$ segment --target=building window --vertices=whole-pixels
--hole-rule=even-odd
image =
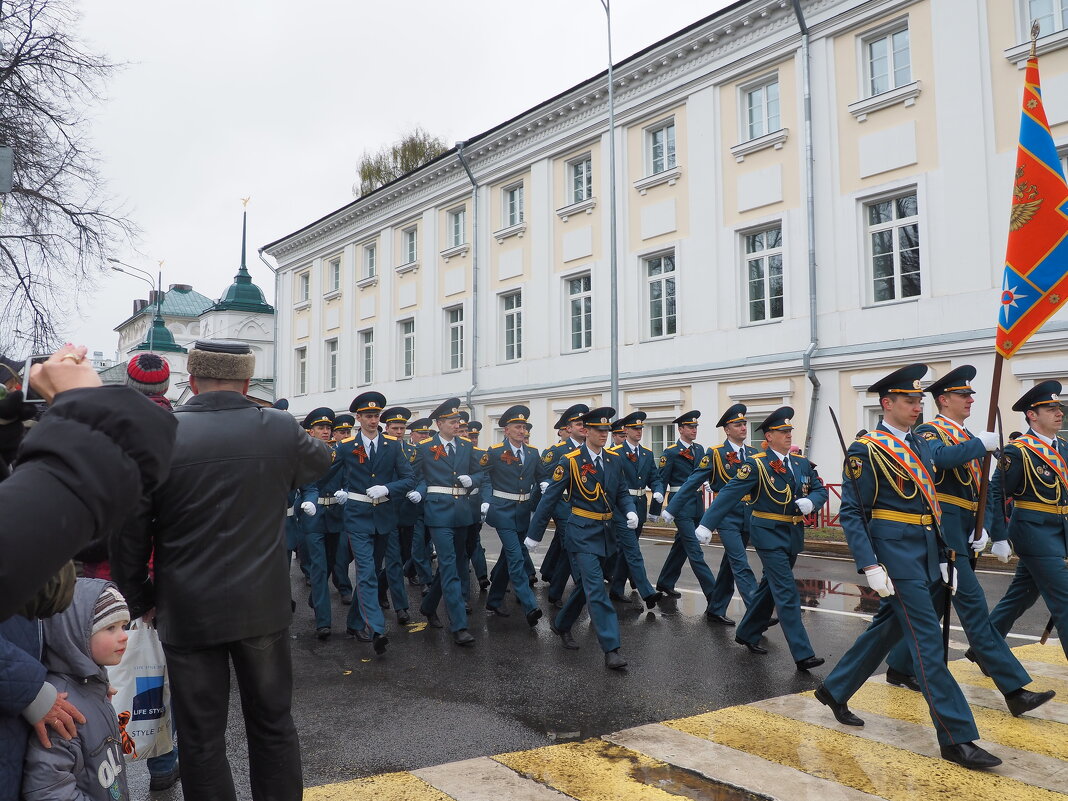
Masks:
[[[309,300],[310,296],[310,272],[305,272],[297,275],[297,285],[296,298],[297,302],[301,302]]]
[[[676,166],[675,138],[675,125],[673,120],[646,131],[649,151],[650,174],[657,174],[672,169]]]
[[[869,96],[877,95],[912,82],[910,62],[909,33],[907,26],[890,32],[883,32],[864,40]]]
[[[341,287],[341,257],[329,260],[327,267],[325,284],[328,292],[338,291]]]
[[[648,337],[653,338],[671,336],[676,333],[676,306],[675,261],[673,253],[643,259],[645,278],[648,319]]]
[[[521,183],[503,189],[504,209],[505,227],[509,227],[518,225],[524,222],[524,187]]]
[[[413,319],[399,322],[399,328],[401,343],[401,378],[412,378],[415,373],[415,323]]]
[[[446,339],[448,346],[447,364],[446,369],[455,371],[463,368],[464,364],[464,313],[462,305],[446,309]]]
[[[645,426],[645,430],[648,434],[649,439],[647,445],[654,454],[654,458],[658,460],[664,449],[675,442],[674,427],[670,422],[665,424],[653,424]]]
[[[295,355],[295,360],[296,394],[302,395],[307,393],[307,347],[296,348]]]
[[[377,273],[377,265],[376,267],[377,253],[376,244],[372,243],[364,246],[363,251],[363,278],[373,278]]]
[[[410,264],[415,263],[418,259],[418,230],[415,226],[403,231],[403,253],[405,257],[405,263]]]
[[[449,229],[449,247],[457,247],[465,243],[466,208],[462,207],[448,213]]]
[[[362,384],[369,384],[373,382],[374,378],[374,333],[372,328],[359,332],[360,361],[361,359],[360,375]]]
[[[869,253],[873,291],[872,296],[875,303],[919,296],[921,289],[918,210],[916,192],[902,196],[869,204],[865,208],[869,245]]]
[[[326,390],[336,390],[338,386],[338,339],[326,340],[325,348],[326,384]]]
[[[566,279],[568,299],[568,312],[570,323],[570,350],[576,351],[590,348],[592,343],[592,298],[591,275],[586,275]]]
[[[521,291],[509,293],[501,296],[504,338],[504,349],[503,356],[505,361],[514,361],[522,358],[522,295]]]
[[[1041,26],[1041,35],[1045,36],[1064,29],[1068,26],[1068,0],[1028,0],[1027,4],[1028,12],[1026,19],[1039,22]]]
[[[780,225],[776,227],[744,235],[745,257],[745,271],[748,290],[748,322],[757,322],[783,318],[782,231]]]
[[[590,199],[592,195],[592,157],[588,156],[569,163],[571,195],[570,202],[577,203]]]
[[[780,130],[779,87],[777,76],[749,88],[744,91],[746,135],[748,141],[776,131]]]

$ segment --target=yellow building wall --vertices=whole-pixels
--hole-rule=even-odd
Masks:
[[[554,212],[552,216],[553,236],[554,270],[559,271],[572,269],[586,261],[598,261],[603,253],[602,241],[604,215],[608,214],[606,205],[609,199],[606,193],[600,192],[608,167],[607,153],[603,159],[600,141],[596,140],[573,150],[554,159],[552,167],[553,202]],[[554,211],[570,205],[571,188],[569,162],[586,153],[590,154],[594,197],[597,203],[590,211],[580,211],[565,222]],[[590,256],[563,262],[563,241],[566,233],[587,226],[591,227],[592,252]]]
[[[685,104],[680,105],[627,127],[625,141],[626,172],[632,182],[649,175],[649,169],[646,162],[646,130],[674,116],[675,124],[676,163],[681,169],[681,174],[674,186],[663,183],[648,189],[644,196],[632,186],[621,188],[629,194],[629,213],[626,223],[628,235],[628,246],[631,252],[640,252],[673,242],[689,235],[688,181],[688,158],[689,136]],[[647,239],[641,239],[641,214],[643,209],[673,198],[676,202],[676,230]]]
[[[531,193],[531,177],[528,171],[510,175],[507,179],[493,184],[490,189],[490,234],[488,266],[491,284],[495,291],[507,288],[521,283],[531,275],[531,236],[545,236],[546,232],[533,231],[530,226],[532,202],[536,202]],[[499,242],[491,234],[506,228],[504,189],[512,187],[519,182],[523,183],[523,202],[524,220],[529,228],[522,234],[510,236]],[[523,269],[521,273],[503,280],[500,279],[499,262],[502,254],[510,254],[521,250]],[[484,263],[480,261],[480,271]]]

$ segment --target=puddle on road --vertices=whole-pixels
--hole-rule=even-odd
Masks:
[[[670,794],[698,801],[773,801],[771,796],[757,793],[724,783],[708,779],[686,770],[667,764],[662,766],[650,767],[635,767],[631,769],[631,776],[636,780]]]

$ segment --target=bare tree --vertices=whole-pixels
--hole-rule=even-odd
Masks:
[[[448,150],[448,146],[443,138],[433,136],[421,127],[417,127],[403,136],[398,142],[383,147],[373,153],[365,151],[360,160],[358,168],[359,183],[353,186],[354,195],[362,196],[425,164]]]
[[[0,0],[0,144],[14,148],[13,190],[0,201],[0,350],[44,352],[59,343],[63,324],[69,322],[82,294],[106,267],[106,257],[133,233],[133,226],[107,199],[87,133],[86,105],[99,99],[104,81],[118,66],[83,48],[73,35],[78,17],[68,0]]]

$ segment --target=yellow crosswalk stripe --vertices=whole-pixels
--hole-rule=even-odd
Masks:
[[[978,666],[966,660],[949,662],[949,669],[959,684],[968,684],[997,690],[996,686],[992,680],[984,675]],[[1033,682],[1026,687],[1034,691],[1056,690],[1057,694],[1049,703],[1055,703],[1068,704],[1068,679],[1053,678],[1039,675],[1032,675]]]
[[[752,707],[732,707],[688,718],[664,722],[669,726],[803,771],[893,801],[913,801],[920,798],[965,798],[971,801],[1012,801],[1065,800],[1063,795],[991,773],[972,771],[942,760],[919,755],[905,749],[866,740],[853,735],[790,719]]]
[[[1021,646],[1012,649],[1019,660],[1031,660],[1064,667],[1068,670],[1068,662],[1065,658],[1064,652],[1059,646],[1053,645],[1051,641],[1045,645],[1036,643],[1031,645]]]
[[[303,796],[304,801],[354,801],[358,799],[375,799],[375,801],[451,801],[451,797],[439,791],[410,773],[404,772],[384,774],[350,781],[314,787],[305,789]]]

